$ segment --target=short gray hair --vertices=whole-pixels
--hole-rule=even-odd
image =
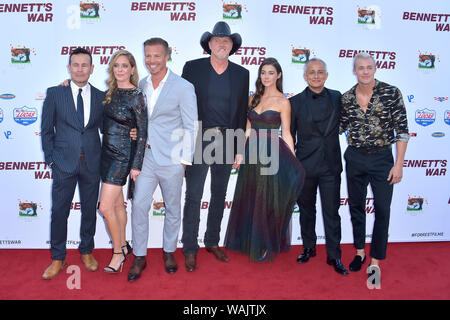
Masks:
[[[359,59],[371,59],[375,67],[376,67],[376,62],[373,56],[369,54],[366,52],[360,52],[354,56],[353,61],[353,70],[355,70],[356,66],[356,61]]]
[[[322,63],[324,67],[326,72],[327,72],[327,66],[325,62],[321,59],[317,58],[313,58],[311,59],[310,59],[305,63],[304,68],[304,74],[306,74],[308,67],[310,63],[316,61]]]

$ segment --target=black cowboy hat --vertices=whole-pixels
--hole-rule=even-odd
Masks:
[[[231,34],[231,30],[229,26],[226,22],[220,21],[215,24],[212,33],[206,32],[201,36],[200,43],[203,49],[209,54],[212,54],[208,44],[212,36],[213,37],[230,37],[233,42],[233,46],[230,52],[230,56],[237,51],[240,47],[242,43],[242,37],[237,33]]]

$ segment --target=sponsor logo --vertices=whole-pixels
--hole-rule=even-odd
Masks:
[[[243,10],[247,12],[249,12],[248,11],[245,6],[243,6],[240,4],[236,3],[232,4],[233,3],[227,4],[223,3],[223,19],[228,19],[237,20],[242,19],[242,12]]]
[[[4,116],[3,111],[0,107],[0,123],[3,122]]]
[[[12,132],[8,130],[9,131],[4,131],[4,134],[5,138],[9,140],[9,139],[13,139],[11,138]]]
[[[432,137],[439,137],[437,138],[441,137],[444,137],[445,135],[445,133],[443,132],[434,132],[433,134],[432,132]]]
[[[358,9],[358,23],[361,24],[375,24],[375,10],[363,9]]]
[[[407,211],[412,211],[416,212],[421,211],[423,210],[424,198],[422,197],[412,197],[414,198],[408,197]]]
[[[14,99],[16,96],[14,94],[4,93],[6,94],[1,94],[0,97],[0,99],[9,100]]]
[[[415,115],[415,122],[422,126],[428,126],[434,123],[436,118],[436,112],[433,110],[431,110],[426,108],[421,110],[416,110]]]
[[[293,46],[292,50],[291,59],[292,63],[299,64],[305,64],[309,59],[311,54],[311,50],[306,48],[294,48]]]
[[[450,125],[450,110],[445,110],[444,117],[444,122],[448,125]]]
[[[442,31],[440,32],[450,31],[450,24],[447,22],[450,22],[450,14],[429,13],[409,12],[403,12],[403,20],[417,21],[426,22],[435,22],[436,26],[435,31]]]
[[[165,209],[165,204],[162,200],[159,202],[155,202],[157,201],[153,200],[153,216],[165,216],[166,208]]]
[[[35,56],[35,53],[33,49],[22,47],[24,48],[15,48],[11,47],[11,63],[16,64],[17,64],[31,63],[30,56],[32,52]]]
[[[23,107],[14,109],[13,112],[15,122],[25,126],[29,125],[37,121],[37,109],[35,108],[25,106]]]
[[[169,47],[169,57],[168,62],[172,62],[172,58],[173,54],[174,54],[178,55],[179,53],[176,49],[175,47]]]
[[[435,102],[436,101],[443,102],[448,100],[448,97],[434,97]]]
[[[414,102],[415,96],[411,94],[412,95],[408,95],[407,98],[410,103],[414,103],[415,101]]]
[[[37,214],[38,204],[31,201],[24,201],[26,202],[19,201],[19,216],[26,217],[37,217]],[[42,209],[42,208],[39,204],[40,209]]]
[[[417,133],[413,132],[411,132],[410,135],[410,137],[417,137]]]
[[[434,69],[435,67],[436,56],[432,54],[419,54],[419,58],[418,67],[422,69]]]
[[[86,1],[88,2],[80,2],[80,18],[83,19],[99,19],[100,17],[99,12],[101,7],[104,11],[105,10],[103,5],[98,3],[92,2]]]

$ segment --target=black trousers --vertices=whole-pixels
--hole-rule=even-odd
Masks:
[[[366,205],[367,187],[370,182],[374,198],[374,203],[375,217],[372,235],[372,241],[370,254],[373,258],[381,260],[386,258],[386,253],[388,238],[388,233],[390,214],[390,207],[392,199],[393,187],[387,179],[390,171],[394,164],[391,147],[384,147],[375,153],[371,153],[349,146],[345,153],[347,182],[351,220],[353,228],[354,245],[356,249],[364,249],[365,245],[366,231]]]
[[[340,243],[341,239],[341,222],[339,214],[340,200],[340,187],[341,179],[340,174],[333,174],[326,170],[321,174],[311,177],[306,176],[303,188],[298,201],[300,212],[300,225],[304,248],[311,248],[315,247],[317,239],[315,230],[316,226],[316,201],[317,189],[319,188],[325,233],[327,254],[329,258],[336,259],[341,259],[341,253]]]
[[[52,171],[53,176],[52,193],[51,226],[51,247],[52,259],[57,260],[64,260],[66,255],[67,229],[67,223],[70,212],[70,208],[76,188],[77,182],[79,187],[81,208],[80,241],[79,249],[81,254],[87,254],[91,253],[94,247],[94,238],[96,227],[96,215],[100,176],[98,172],[96,173],[89,171],[84,158],[80,158],[76,171],[72,173],[67,173],[60,170],[55,166]]]
[[[220,146],[223,148],[223,157],[220,163],[214,163],[208,164],[203,161],[186,167],[186,192],[182,223],[183,227],[182,241],[184,254],[197,254],[199,249],[198,240],[198,235],[200,219],[200,209],[206,177],[209,169],[211,169],[211,176],[210,202],[208,210],[207,225],[204,237],[204,245],[208,247],[218,246],[220,238],[221,223],[222,221],[228,184],[232,168],[232,163],[227,164],[225,159],[227,146],[224,144]],[[207,148],[211,148],[215,140],[213,138],[213,142],[205,141],[199,142],[202,144],[197,144],[196,152],[203,151]]]

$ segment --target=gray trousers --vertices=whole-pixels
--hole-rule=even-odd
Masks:
[[[175,164],[168,166],[161,166],[157,164],[152,155],[151,149],[147,149],[145,153],[143,165],[141,173],[136,180],[133,200],[131,217],[132,223],[132,234],[133,252],[135,256],[146,256],[149,231],[149,212],[153,203],[153,194],[159,183],[165,205],[165,214],[163,236],[163,248],[165,252],[173,252],[176,250],[179,231],[181,223],[181,198],[184,170],[181,164]]]

